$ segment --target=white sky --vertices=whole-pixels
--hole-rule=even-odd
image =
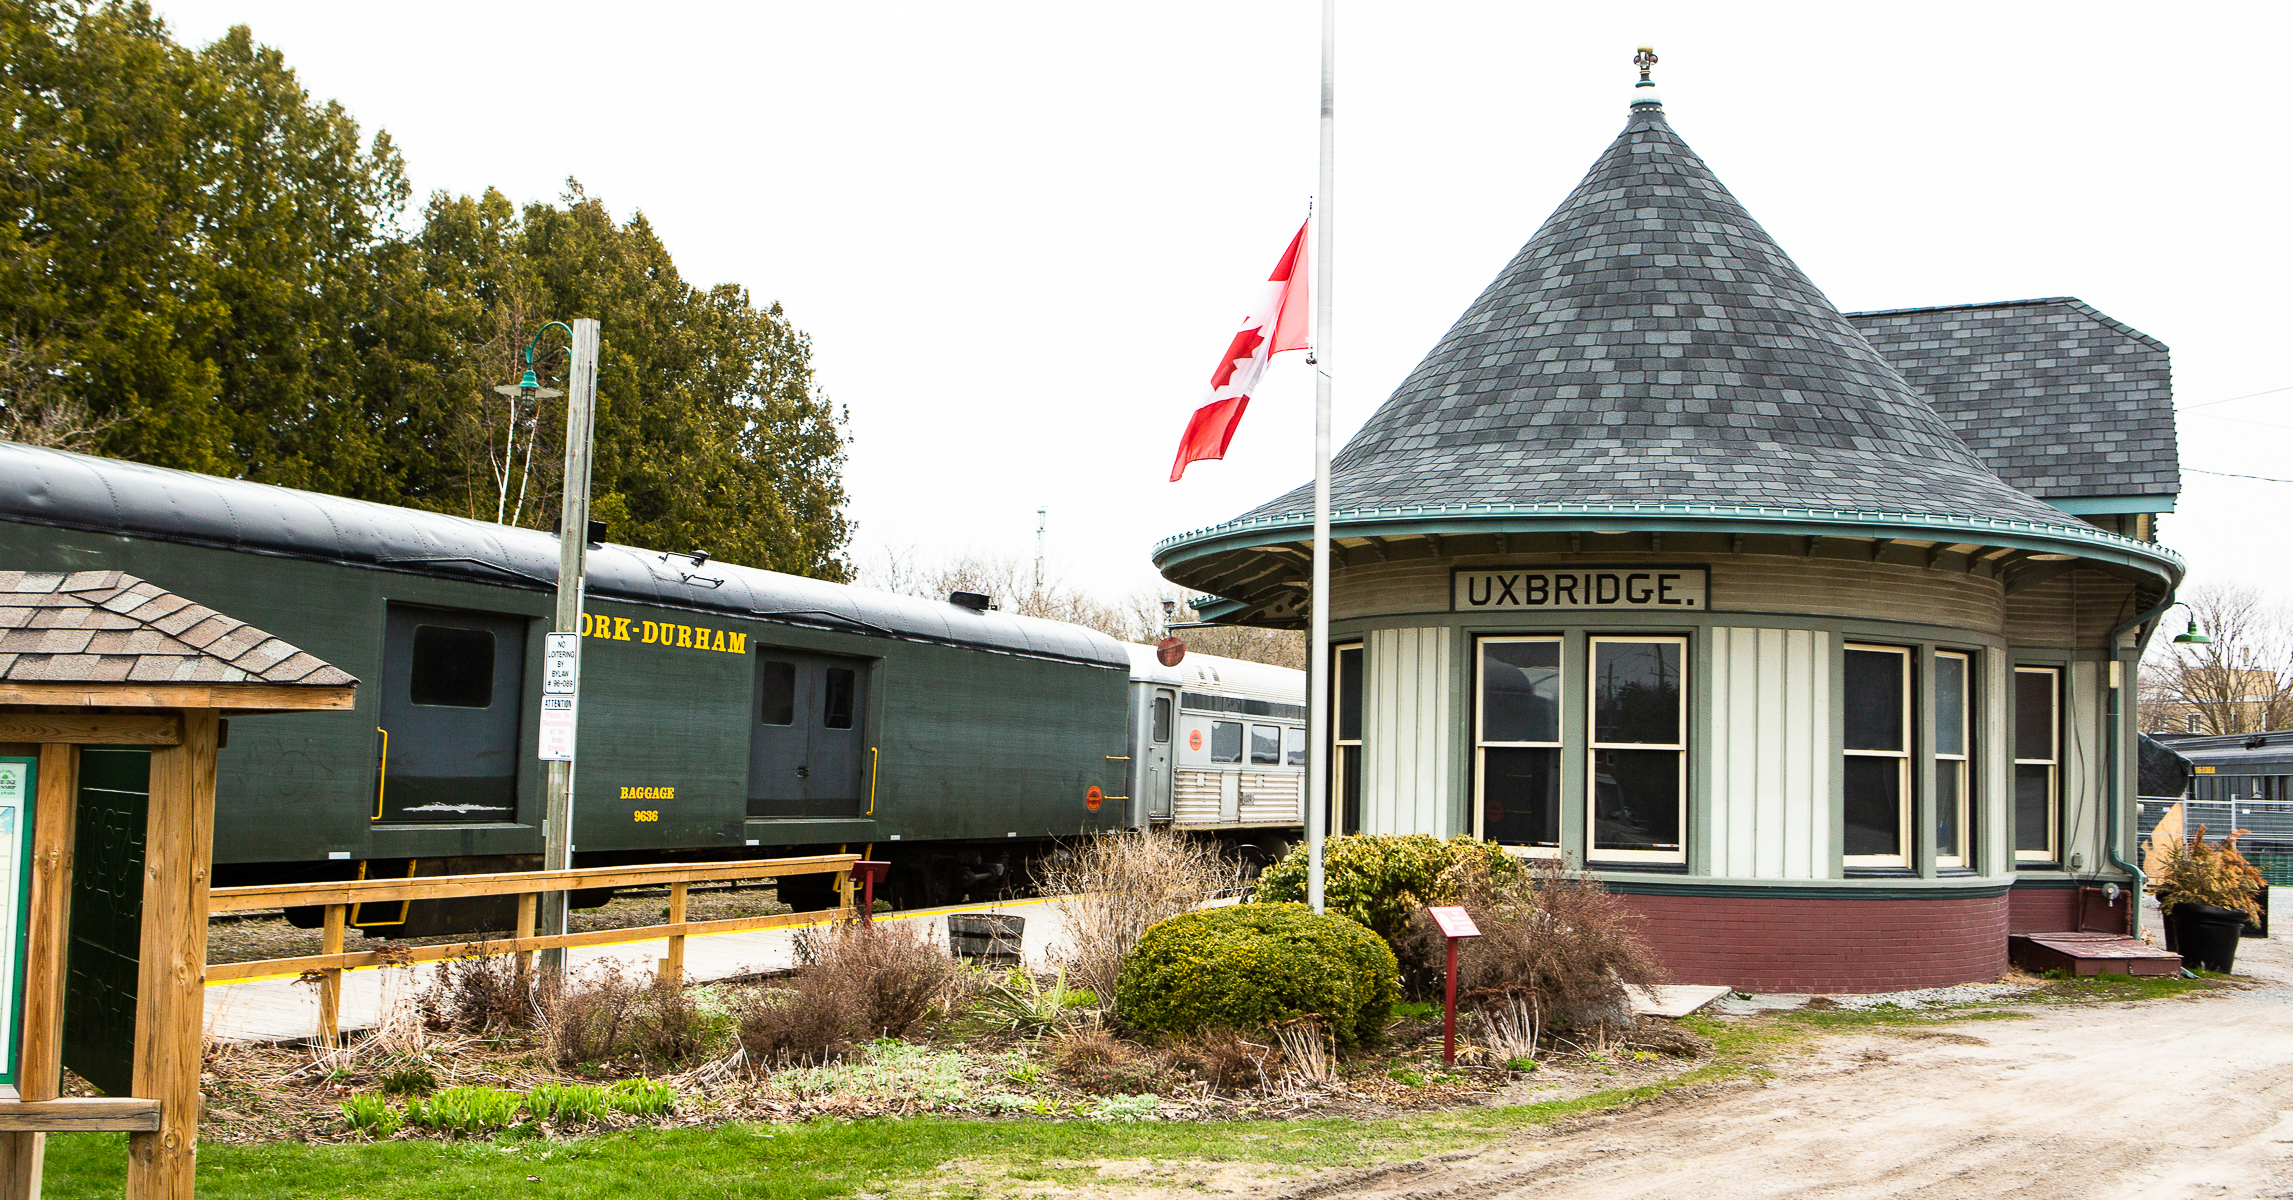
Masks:
[[[1147,558],[1155,539],[1232,517],[1309,477],[1311,381],[1300,354],[1278,358],[1227,459],[1163,482],[1187,412],[1314,190],[1319,5],[1309,0],[1168,4],[400,3],[380,8],[293,0],[155,0],[182,40],[201,45],[238,22],[284,53],[308,89],[397,138],[417,187],[553,200],[570,174],[620,215],[644,211],[692,283],[742,282],[813,335],[820,382],[852,414],[849,487],[862,557],[887,547],[1032,556],[1036,508],[1048,507],[1053,575],[1110,596],[1158,583]],[[1624,124],[1634,46],[1652,40],[1671,122],[1839,307],[1849,310],[2075,295],[2173,348],[2184,467],[2293,479],[2288,133],[2275,83],[2293,38],[2293,4],[1376,4],[1340,6],[1334,344],[1340,446],[1546,217]],[[2192,474],[2164,534],[2201,579],[2239,579],[2293,592],[2292,486]]]

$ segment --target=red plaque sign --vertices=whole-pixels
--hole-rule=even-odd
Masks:
[[[1461,907],[1428,907],[1428,914],[1435,920],[1445,938],[1468,938],[1481,936],[1480,932],[1465,909]]]
[[[1104,797],[1102,790],[1096,784],[1087,788],[1085,795],[1085,803],[1088,810],[1094,812],[1098,811],[1102,805]]]
[[[1167,667],[1176,667],[1184,658],[1188,650],[1183,641],[1173,636],[1165,638],[1158,643],[1156,653],[1158,662]]]

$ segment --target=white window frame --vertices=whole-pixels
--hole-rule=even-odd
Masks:
[[[1363,739],[1359,736],[1349,739],[1341,737],[1345,669],[1344,651],[1359,651],[1358,664],[1366,677],[1367,656],[1365,640],[1331,643],[1329,658],[1331,673],[1328,728],[1332,747],[1329,778],[1325,782],[1329,794],[1322,801],[1328,805],[1326,829],[1333,835],[1354,832],[1343,828],[1345,809],[1345,785],[1349,763],[1363,754]],[[1368,697],[1364,688],[1359,733],[1365,732],[1368,721]],[[1366,825],[1367,812],[1362,814]],[[1362,803],[1366,809],[1366,794]]]
[[[2063,684],[2065,672],[2061,666],[2042,664],[2016,664],[2012,670],[2018,681],[2023,674],[2043,674],[2051,677],[2049,723],[2051,758],[2022,758],[2019,732],[2022,715],[2019,683],[2012,691],[2014,706],[2014,723],[2009,727],[2015,779],[2010,779],[2009,843],[2013,848],[2013,861],[2017,863],[2056,864],[2061,862],[2062,773],[2061,769]],[[2047,812],[2048,844],[2045,850],[2025,850],[2019,847],[2020,767],[2043,766],[2048,769]]]
[[[1939,779],[1945,771],[1955,772],[1957,804],[1954,826],[1958,835],[1958,845],[1946,848],[1938,841],[1934,851],[1937,870],[1964,870],[1969,865],[1971,838],[1970,820],[1973,810],[1970,786],[1974,723],[1972,719],[1977,685],[1975,656],[1970,652],[1939,650],[1935,653],[1936,660],[1951,659],[1960,662],[1962,683],[1958,718],[1961,725],[1958,754],[1941,751],[1941,714],[1935,714],[1937,738],[1933,769]],[[1935,673],[1939,685],[1940,669]]]
[[[1472,802],[1472,825],[1474,838],[1486,840],[1483,816],[1484,784],[1487,772],[1484,750],[1489,749],[1551,749],[1561,753],[1564,743],[1557,737],[1550,741],[1486,741],[1483,736],[1485,685],[1485,661],[1480,648],[1489,643],[1548,643],[1556,646],[1556,658],[1565,689],[1566,668],[1564,639],[1559,635],[1498,635],[1477,637],[1473,641],[1474,673],[1473,713],[1474,757],[1474,784]],[[1556,829],[1556,845],[1548,847],[1504,843],[1505,850],[1518,855],[1544,858],[1561,856],[1564,852]],[[1556,735],[1564,733],[1565,727],[1556,713]],[[1564,794],[1556,803],[1566,805]]]
[[[1897,762],[1898,811],[1897,815],[1898,853],[1874,855],[1842,855],[1842,865],[1851,868],[1910,867],[1912,801],[1913,797],[1911,764],[1914,756],[1913,729],[1913,651],[1908,647],[1849,642],[1843,644],[1843,651],[1888,654],[1898,657],[1901,725],[1898,738],[1900,749],[1895,751],[1858,749],[1842,746],[1842,757],[1892,758]],[[1846,701],[1844,677],[1841,686],[1842,703]]]
[[[1685,864],[1690,835],[1687,775],[1691,661],[1689,640],[1685,635],[1623,636],[1596,635],[1587,638],[1585,684],[1586,744],[1582,802],[1585,860],[1590,863],[1624,864],[1629,863]],[[1635,743],[1610,743],[1597,741],[1598,666],[1600,646],[1614,643],[1670,643],[1679,646],[1679,709],[1677,727],[1680,740],[1675,744]],[[1679,850],[1674,851],[1602,849],[1598,846],[1597,799],[1598,753],[1603,750],[1668,750],[1676,752]]]

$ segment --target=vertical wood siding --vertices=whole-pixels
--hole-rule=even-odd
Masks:
[[[1710,707],[1711,735],[1704,749],[1711,799],[1706,830],[1711,875],[1731,878],[1814,879],[1832,876],[1829,739],[1830,634],[1818,631],[1714,627],[1711,631]]]
[[[1452,718],[1451,683],[1456,667],[1457,631],[1447,628],[1374,629],[1367,635],[1364,657],[1364,828],[1371,833],[1430,833],[1438,837],[1449,836]]]

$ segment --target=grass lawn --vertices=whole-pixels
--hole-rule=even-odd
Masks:
[[[1171,1160],[1258,1164],[1307,1170],[1388,1162],[1487,1144],[1509,1132],[1643,1100],[1671,1090],[1758,1072],[1820,1031],[2026,1018],[2028,1014],[1976,1006],[1962,1009],[1792,1012],[1757,1021],[1688,1017],[1681,1023],[1714,1043],[1706,1064],[1657,1084],[1542,1104],[1467,1109],[1372,1120],[1323,1118],[1262,1121],[1117,1123],[927,1117],[627,1131],[563,1142],[521,1135],[452,1143],[412,1139],[348,1145],[209,1143],[200,1150],[200,1195],[257,1200],[284,1198],[614,1197],[807,1200],[913,1191],[925,1180],[939,1197],[977,1195],[969,1175],[931,1179],[947,1163],[975,1164],[1007,1179],[1081,1182],[1093,1175],[1093,1160]],[[54,1200],[89,1200],[121,1194],[126,1153],[124,1134],[76,1134],[49,1138],[44,1194]],[[2048,988],[2056,1002],[2155,999],[2215,985],[2211,982],[2115,979],[2059,981]]]

